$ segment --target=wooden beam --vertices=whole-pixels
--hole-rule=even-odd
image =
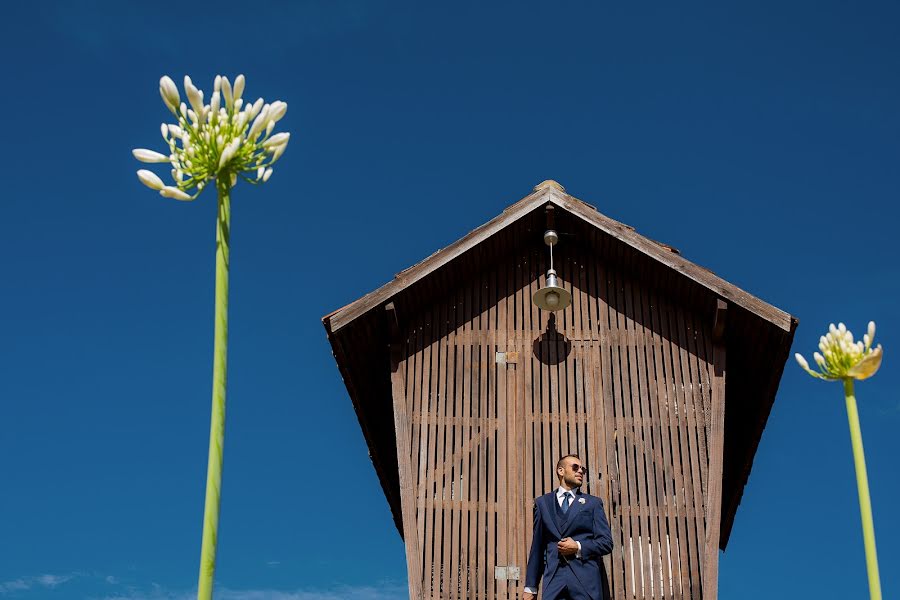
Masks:
[[[398,459],[401,505],[403,518],[403,529],[406,552],[410,600],[422,600],[422,579],[416,522],[415,494],[411,469],[410,422],[406,397],[405,375],[400,365],[402,359],[399,321],[394,304],[389,302],[385,307],[390,335],[391,373],[391,384]]]
[[[719,554],[722,499],[722,486],[724,435],[726,365],[726,350],[723,336],[727,311],[727,303],[719,299],[717,305],[714,328],[712,397],[709,448],[709,468],[708,472],[706,541],[703,565],[703,600],[715,600],[717,596],[718,560]]]
[[[712,332],[713,342],[717,344],[724,341],[725,327],[725,320],[727,309],[727,302],[718,297],[716,304],[713,327]]]

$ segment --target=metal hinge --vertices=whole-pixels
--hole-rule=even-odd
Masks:
[[[518,581],[520,578],[520,567],[512,565],[508,566],[495,566],[495,580],[514,580]]]
[[[509,363],[514,364],[518,362],[519,352],[515,351],[516,352],[496,352],[496,363],[499,364],[504,365]]]

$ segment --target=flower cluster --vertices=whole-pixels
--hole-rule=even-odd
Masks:
[[[820,338],[819,351],[813,354],[814,359],[819,368],[818,372],[812,370],[804,357],[800,353],[795,354],[795,358],[801,367],[812,376],[829,381],[851,378],[860,380],[869,378],[876,373],[882,362],[882,345],[872,348],[875,331],[875,322],[869,322],[867,332],[863,337],[863,341],[854,342],[853,335],[842,322],[836,326],[831,323],[828,333]]]
[[[245,84],[244,75],[238,75],[232,85],[226,76],[215,77],[213,92],[207,105],[203,103],[204,93],[195,87],[187,75],[184,79],[184,89],[190,106],[181,100],[175,83],[167,75],[160,79],[160,93],[164,102],[178,121],[174,124],[161,124],[161,133],[169,148],[169,155],[145,149],[134,149],[133,154],[137,160],[147,163],[170,163],[174,185],[167,185],[153,172],[145,169],[137,170],[138,179],[151,189],[158,190],[162,196],[186,201],[195,199],[211,179],[217,179],[232,188],[239,177],[253,184],[267,181],[272,176],[272,166],[284,153],[290,136],[289,132],[273,134],[275,124],[286,114],[287,104],[279,101],[268,104],[261,98],[252,103],[244,103],[242,96]]]

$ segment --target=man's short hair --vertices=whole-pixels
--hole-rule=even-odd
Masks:
[[[566,458],[575,458],[580,459],[580,457],[576,454],[566,454],[559,459],[556,466],[557,469],[565,467],[564,466],[564,462]]]

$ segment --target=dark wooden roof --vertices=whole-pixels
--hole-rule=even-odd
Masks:
[[[785,364],[797,324],[795,318],[682,257],[677,250],[639,235],[633,228],[599,213],[594,207],[566,193],[558,183],[545,180],[531,193],[459,240],[396,275],[392,281],[323,318],[323,324],[367,442],[372,459],[401,536],[402,531],[395,437],[393,423],[387,329],[383,313],[385,303],[392,302],[409,311],[450,288],[463,277],[466,269],[478,264],[476,256],[496,256],[503,251],[503,232],[549,203],[559,208],[579,226],[594,229],[666,270],[668,287],[674,280],[687,300],[708,304],[718,298],[728,301],[730,308],[725,335],[728,359],[721,538],[719,546],[724,549]]]

